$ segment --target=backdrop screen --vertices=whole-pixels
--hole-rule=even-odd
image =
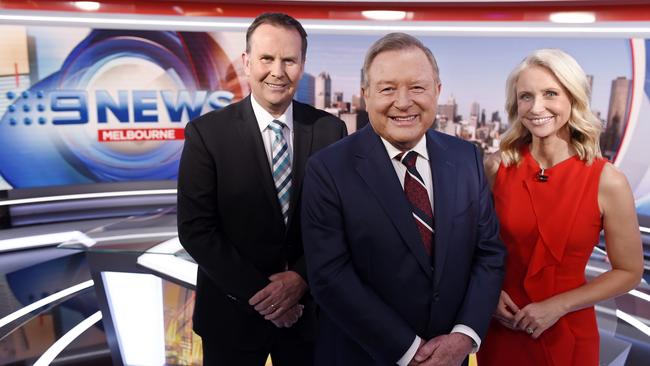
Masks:
[[[244,31],[198,32],[115,30],[37,26],[1,25],[0,30],[0,119],[0,189],[44,187],[74,184],[166,180],[175,180],[183,142],[183,128],[192,119],[209,111],[219,109],[246,96],[249,90],[241,59],[245,44]],[[570,38],[419,36],[438,59],[443,87],[434,128],[473,142],[487,152],[495,151],[508,124],[504,109],[506,76],[528,53],[539,48],[561,48],[575,57],[589,76],[592,87],[591,105],[605,127],[601,142],[602,152],[624,171],[631,183],[640,215],[650,217],[650,152],[645,140],[650,134],[650,81],[647,77],[650,40],[619,38]],[[295,98],[340,116],[352,133],[367,122],[360,90],[361,68],[365,51],[380,35],[350,34],[310,34],[305,72]]]

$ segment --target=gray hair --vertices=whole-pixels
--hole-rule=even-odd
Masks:
[[[398,51],[413,48],[417,48],[424,52],[432,67],[436,82],[440,82],[438,65],[433,54],[429,48],[423,45],[421,41],[414,37],[405,33],[398,32],[387,34],[375,42],[373,44],[366,53],[363,66],[363,77],[362,84],[366,89],[369,85],[368,74],[369,68],[376,57],[381,53],[389,51]]]

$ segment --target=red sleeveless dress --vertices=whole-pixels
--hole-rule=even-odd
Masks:
[[[496,211],[501,224],[500,233],[508,251],[503,289],[521,309],[531,302],[539,302],[560,293],[579,287],[585,283],[585,268],[594,246],[598,243],[602,224],[598,203],[598,189],[600,174],[607,160],[597,159],[589,166],[575,155],[545,171],[549,181],[539,182],[535,178],[540,169],[538,164],[532,157],[528,148],[523,148],[521,164],[508,167],[500,166],[497,173],[493,190]],[[599,365],[599,338],[594,308],[590,307],[566,314],[536,340],[523,331],[510,330],[493,319],[486,337],[482,342],[478,358],[478,366],[507,365],[546,365],[550,366]]]

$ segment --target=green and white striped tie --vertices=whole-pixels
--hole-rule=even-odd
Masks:
[[[283,128],[285,124],[277,120],[273,120],[268,127],[274,132],[275,136],[272,142],[272,172],[277,192],[278,199],[282,212],[285,223],[287,224],[290,199],[291,195],[291,161],[289,147],[287,142],[283,134]]]

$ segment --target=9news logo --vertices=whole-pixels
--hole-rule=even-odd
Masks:
[[[230,54],[222,48],[221,41],[228,41],[228,36],[220,33],[115,29],[79,29],[68,30],[73,37],[82,38],[71,50],[60,50],[63,59],[40,58],[36,53],[33,62],[50,65],[51,73],[46,75],[29,74],[30,87],[25,92],[17,82],[0,93],[0,147],[6,152],[0,154],[0,174],[13,188],[24,188],[86,183],[173,180],[177,177],[179,160],[183,149],[184,129],[187,122],[209,111],[219,109],[248,94],[248,87],[241,73],[236,54]],[[50,38],[40,40],[35,42],[51,42]]]
[[[157,140],[184,140],[183,128],[174,126],[198,117],[204,113],[222,108],[230,104],[234,96],[232,92],[224,90],[212,91],[200,90],[194,91],[182,90],[178,91],[164,90],[119,90],[110,92],[106,90],[40,90],[38,91],[24,91],[20,94],[10,91],[6,93],[6,97],[12,104],[8,106],[6,114],[9,125],[16,126],[45,125],[49,123],[60,126],[76,126],[96,123],[98,127],[97,132],[97,141],[104,142]]]

